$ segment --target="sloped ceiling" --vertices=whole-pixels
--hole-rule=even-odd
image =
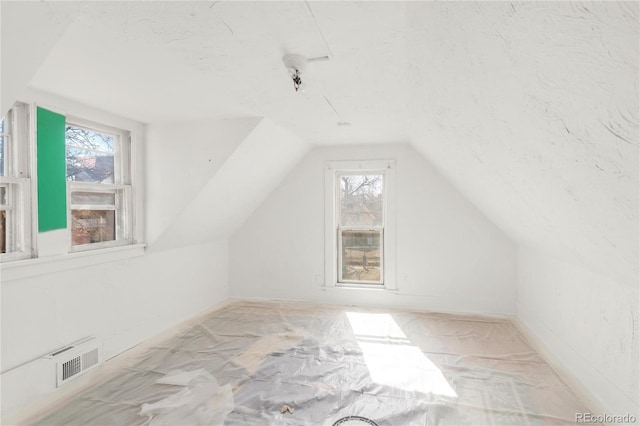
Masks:
[[[214,173],[206,173],[210,177],[194,196],[187,196],[185,201],[176,203],[181,209],[176,218],[170,221],[170,226],[154,241],[150,241],[151,250],[161,250],[209,242],[230,237],[286,176],[308,151],[309,147],[304,141],[267,119],[263,119],[249,128],[250,132],[241,140],[232,142],[233,151],[223,157],[219,167],[209,167]],[[190,161],[190,165],[207,164],[205,156],[199,161]],[[190,179],[187,184],[182,184],[181,188],[192,185]],[[171,168],[171,164],[167,165],[165,171]],[[207,139],[215,138],[215,133]],[[215,154],[212,158],[221,157]]]
[[[148,123],[201,119],[263,116],[314,144],[410,142],[459,187],[482,210],[517,241],[638,285],[638,2],[494,2],[89,2],[75,3],[74,20],[30,80],[31,86]],[[329,61],[311,63],[303,76],[305,93],[295,93],[280,58],[286,53],[299,53],[308,57],[331,56]],[[70,11],[45,3],[53,22],[67,22]]]
[[[26,88],[34,74],[47,56],[49,52],[62,36],[67,28],[74,20],[76,16],[72,6],[59,4],[51,8],[49,4],[29,2],[5,1],[0,3],[0,56],[1,76],[0,87],[0,113],[4,116],[16,100],[24,98]]]
[[[256,129],[262,120],[254,118],[244,119],[196,121],[181,123],[163,123],[148,125],[146,131],[147,139],[154,142],[146,148],[145,157],[146,184],[145,189],[145,206],[149,214],[145,222],[146,230],[145,234],[147,246],[154,247],[160,238],[179,218],[204,189],[226,166],[229,159],[238,155],[236,152]],[[195,225],[201,232],[212,221],[204,221]]]
[[[490,217],[518,241],[638,286],[638,66],[639,62],[638,3],[605,3],[547,2],[541,3],[459,3],[447,5],[436,13],[420,4],[408,4],[408,29],[413,34],[407,48],[412,52],[411,82],[415,91],[409,102],[416,119],[411,122],[411,139],[417,149],[430,159]]]

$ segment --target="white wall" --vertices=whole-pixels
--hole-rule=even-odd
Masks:
[[[190,318],[228,298],[228,244],[226,239],[210,240],[205,244],[191,244],[182,248],[172,248],[156,253],[144,249],[144,225],[149,218],[162,213],[163,205],[145,191],[146,183],[156,188],[168,173],[167,169],[145,171],[145,153],[149,151],[158,156],[164,151],[172,152],[173,146],[160,143],[153,137],[146,137],[142,124],[31,89],[27,100],[66,115],[72,115],[132,131],[134,166],[133,175],[137,231],[135,245],[69,254],[69,229],[37,233],[38,258],[2,264],[0,289],[1,301],[1,348],[2,412],[3,416],[53,390],[55,371],[35,360],[54,350],[91,334],[102,339],[105,359],[112,357],[178,323]]]
[[[28,278],[2,282],[2,373],[38,358],[55,349],[89,335],[102,338],[105,358],[110,358],[175,324],[194,316],[226,298],[228,294],[227,267],[227,242],[222,241],[209,244],[150,254],[129,259],[72,269]],[[36,400],[44,378],[33,378],[29,384],[25,377],[18,388],[11,388],[3,381],[2,392],[3,414],[21,404]],[[26,400],[20,401],[25,389],[30,391]]]
[[[376,304],[438,310],[515,313],[516,250],[512,241],[464,198],[416,152],[408,145],[383,146],[356,146],[340,148],[317,148],[308,154],[271,195],[230,239],[230,292],[233,297],[304,300],[333,303]],[[397,273],[398,291],[358,290],[339,288],[324,288],[324,167],[326,160],[395,159],[397,163]]]
[[[639,404],[640,396],[638,387],[639,367],[640,363],[638,337],[640,333],[639,322],[638,287],[618,282],[606,276],[526,248],[521,248],[518,257],[518,275],[517,314],[521,321],[541,340],[554,355],[596,398],[596,404],[612,415],[632,414],[639,418]]]
[[[156,215],[163,215],[167,225],[158,238],[154,225],[159,221],[154,217],[150,218],[150,250],[158,250],[228,238],[273,190],[309,150],[308,144],[295,135],[265,119],[249,120],[213,120],[205,122],[159,126],[150,124],[148,133],[151,141],[148,148],[149,174],[154,176],[147,186],[150,210]]]
[[[174,223],[179,215],[218,172],[237,148],[259,123],[259,118],[229,120],[207,120],[173,123],[175,122],[147,124],[146,135],[150,142],[145,157],[146,172],[150,177],[146,186],[145,200],[148,210],[155,212],[146,220],[146,231],[147,243],[151,245]]]

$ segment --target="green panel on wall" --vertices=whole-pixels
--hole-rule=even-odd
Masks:
[[[65,116],[37,107],[37,166],[38,188],[38,226],[39,232],[66,228],[67,224],[66,201],[66,166],[65,143]]]

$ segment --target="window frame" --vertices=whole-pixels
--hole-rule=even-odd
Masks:
[[[337,272],[337,284],[342,285],[354,284],[359,285],[367,284],[374,285],[384,285],[384,230],[386,223],[386,199],[387,195],[386,182],[386,177],[384,172],[357,171],[335,171],[335,202],[336,210],[335,214],[337,233],[337,255],[338,259]],[[343,225],[341,222],[341,210],[342,202],[341,197],[342,177],[347,176],[362,176],[365,175],[377,175],[382,177],[382,191],[383,201],[382,210],[383,224],[366,226],[360,225]],[[343,257],[340,253],[344,250],[343,243],[343,233],[348,231],[377,231],[380,235],[379,239],[380,243],[380,278],[378,281],[368,280],[351,280],[343,278]]]
[[[1,134],[5,137],[4,141],[3,164],[4,168],[0,177],[0,186],[5,188],[6,202],[0,205],[0,210],[5,210],[5,242],[7,251],[0,254],[0,259],[2,263],[32,258],[35,251],[34,233],[32,229],[34,201],[33,197],[31,172],[33,165],[31,153],[35,151],[33,146],[34,136],[34,117],[32,105],[21,102],[16,102],[4,117],[5,125],[9,125],[9,131]]]
[[[65,130],[69,126],[77,127],[99,133],[106,134],[114,138],[114,170],[113,183],[73,181],[67,180],[67,239],[70,253],[103,249],[135,244],[135,229],[134,224],[135,216],[133,202],[132,163],[132,152],[133,148],[131,134],[129,130],[119,128],[72,116],[66,116]],[[73,210],[114,210],[116,214],[115,224],[116,228],[114,240],[82,244],[73,244]],[[115,209],[104,209],[105,205],[95,204],[89,204],[77,205],[72,203],[72,196],[73,192],[113,193],[115,197]],[[67,147],[65,138],[65,151]]]
[[[363,160],[361,161],[328,161],[325,166],[325,287],[363,288],[396,290],[395,213],[395,174],[396,164],[395,160]],[[382,225],[362,226],[341,226],[339,217],[340,193],[340,176],[349,175],[379,174],[383,176],[383,221]],[[346,280],[342,279],[341,269],[342,261],[340,240],[343,230],[380,230],[381,234],[380,244],[381,256],[381,283]]]

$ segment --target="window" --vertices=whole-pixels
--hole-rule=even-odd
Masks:
[[[81,250],[133,243],[132,232],[131,185],[130,176],[130,138],[128,132],[108,127],[75,120],[68,120],[65,129],[66,161],[66,174],[68,183],[69,217],[72,250]]]
[[[384,174],[355,174],[351,172],[344,173],[338,172],[336,182],[336,192],[339,198],[337,205],[338,239],[338,283],[358,283],[383,284],[384,253],[383,248],[384,214]]]
[[[32,256],[31,223],[31,189],[29,152],[31,143],[30,132],[30,109],[27,104],[17,103],[0,121],[0,257],[3,262],[13,260],[28,258]]]
[[[366,286],[394,288],[395,261],[392,217],[394,213],[393,191],[394,169],[394,161],[364,161],[362,162],[332,162],[327,164],[326,182],[327,192],[326,255],[327,259],[326,284],[330,286]]]

